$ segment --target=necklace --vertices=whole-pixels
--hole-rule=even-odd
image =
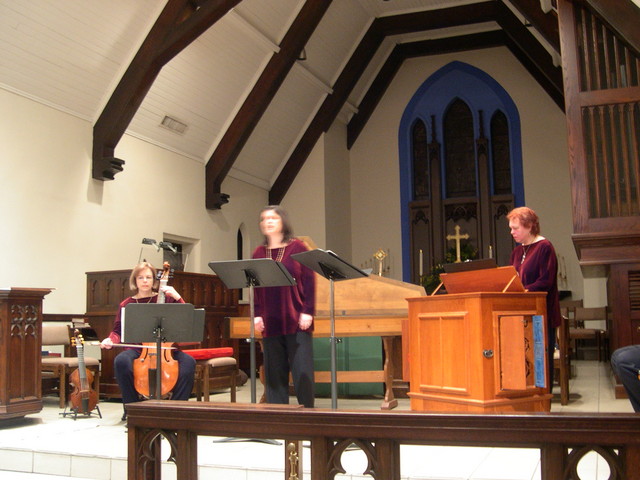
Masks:
[[[140,302],[138,298],[132,297],[135,301],[135,303],[150,303],[153,297],[153,296],[149,297],[146,297],[142,298],[147,300],[144,302]]]
[[[281,263],[283,259],[285,251],[285,246],[278,248],[277,257],[276,255],[275,261],[279,263]],[[273,249],[269,248],[267,248],[268,259],[273,257],[272,253]]]
[[[528,251],[532,244],[528,244],[530,245],[523,245],[523,254],[521,260],[521,264],[524,262],[527,255]]]

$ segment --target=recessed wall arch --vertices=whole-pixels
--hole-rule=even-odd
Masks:
[[[497,111],[506,118],[507,140],[510,171],[512,202],[515,206],[524,204],[524,191],[520,119],[517,107],[506,90],[490,75],[478,68],[463,62],[455,61],[444,66],[427,78],[420,86],[407,104],[402,116],[398,133],[401,207],[403,281],[415,282],[419,268],[416,244],[411,232],[411,205],[416,199],[414,193],[414,141],[413,132],[417,122],[422,121],[426,127],[429,156],[438,163],[430,171],[438,176],[440,184],[444,186],[446,159],[443,143],[443,118],[454,102],[461,102],[468,106],[472,116],[476,156],[486,155],[487,161],[487,181],[489,193],[493,192],[494,178],[492,166],[491,121]],[[424,270],[428,270],[432,262],[438,262],[443,259],[432,257],[437,253],[447,249],[441,245],[448,227],[436,216],[435,222],[442,223],[436,230],[439,238],[430,238],[425,247],[426,252]],[[485,249],[487,241],[499,241],[491,237],[497,233],[485,234],[483,239],[479,233],[477,242]],[[431,192],[441,200],[446,197],[446,188],[440,188]],[[487,256],[484,250],[479,256]],[[478,196],[481,188],[478,184]]]

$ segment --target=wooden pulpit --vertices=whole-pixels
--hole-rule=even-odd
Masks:
[[[412,411],[487,412],[545,412],[550,410],[551,395],[547,386],[546,349],[546,292],[525,292],[514,268],[510,266],[440,275],[447,294],[409,298],[409,327],[410,401]]]
[[[51,289],[29,288],[2,288],[0,292],[0,420],[19,417],[38,412],[42,409],[41,386],[41,345],[42,305],[44,296],[51,292]]]

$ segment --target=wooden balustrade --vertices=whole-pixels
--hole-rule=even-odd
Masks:
[[[302,479],[300,441],[309,440],[311,447],[311,480],[329,480],[341,473],[340,456],[351,444],[359,445],[368,459],[368,471],[362,473],[378,480],[400,480],[400,445],[431,445],[524,448],[540,449],[541,480],[581,480],[576,466],[587,452],[595,451],[609,464],[611,479],[640,480],[640,416],[632,414],[571,414],[567,413],[495,414],[440,414],[400,411],[369,411],[305,409],[294,406],[259,404],[235,404],[152,400],[129,405],[128,410],[128,479],[160,478],[159,440],[163,437],[170,443],[178,479],[197,480],[197,439],[198,435],[275,439],[286,439],[283,454],[284,480]]]

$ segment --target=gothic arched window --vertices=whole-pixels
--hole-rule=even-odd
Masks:
[[[443,126],[444,152],[446,184],[446,198],[465,197],[476,196],[475,143],[472,113],[467,104],[459,99],[455,99],[444,115]]]
[[[459,62],[451,62],[430,76],[413,95],[404,112],[399,129],[401,198],[402,205],[403,279],[418,283],[420,272],[429,273],[432,267],[450,260],[451,249],[455,250],[454,233],[458,230],[465,240],[466,258],[486,258],[491,254],[499,265],[507,265],[513,244],[504,215],[514,206],[524,204],[519,114],[516,106],[506,91],[490,76],[473,66]]]
[[[494,113],[491,119],[490,125],[491,145],[491,154],[493,170],[493,190],[495,195],[504,194],[512,194],[511,177],[511,164],[509,134],[509,129],[506,116],[499,110]]]
[[[414,199],[419,200],[426,199],[430,197],[429,186],[429,173],[427,147],[427,134],[426,127],[423,121],[418,119],[413,128],[413,155]]]

